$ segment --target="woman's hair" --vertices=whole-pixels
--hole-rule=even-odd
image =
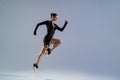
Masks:
[[[51,13],[51,17],[54,16],[54,17],[58,15],[57,13]]]

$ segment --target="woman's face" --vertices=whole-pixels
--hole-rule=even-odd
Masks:
[[[57,21],[58,16],[52,16],[51,19],[53,21]]]

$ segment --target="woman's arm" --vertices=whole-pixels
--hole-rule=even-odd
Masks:
[[[60,28],[60,27],[55,24],[55,26],[57,26],[57,30],[62,31],[63,31],[68,23],[68,21],[66,19],[65,22],[62,28]]]
[[[35,28],[34,31],[34,35],[37,35],[37,33],[36,33],[39,26],[47,23],[46,22],[45,20],[44,22],[38,23]]]

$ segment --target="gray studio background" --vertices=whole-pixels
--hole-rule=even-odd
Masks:
[[[53,54],[48,57],[44,56],[39,66],[41,70],[70,70],[82,72],[87,72],[105,74],[114,75],[118,75],[119,77],[120,71],[120,17],[120,1],[118,0],[0,0],[0,71],[15,70],[33,70],[32,65],[35,61],[38,54],[41,49],[43,42],[43,38],[46,32],[46,27],[44,26],[40,26],[37,32],[37,36],[34,36],[33,33],[35,27],[37,23],[51,18],[49,16],[51,12],[55,12],[59,15],[57,23],[61,27],[64,23],[65,19],[69,21],[69,23],[65,30],[62,33],[57,31],[54,37],[62,39],[62,45],[57,48],[53,53]]]

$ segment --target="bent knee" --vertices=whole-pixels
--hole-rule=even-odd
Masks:
[[[62,42],[62,40],[58,39],[53,39],[54,44],[61,44]]]
[[[59,39],[58,42],[58,44],[62,44],[62,40]]]

